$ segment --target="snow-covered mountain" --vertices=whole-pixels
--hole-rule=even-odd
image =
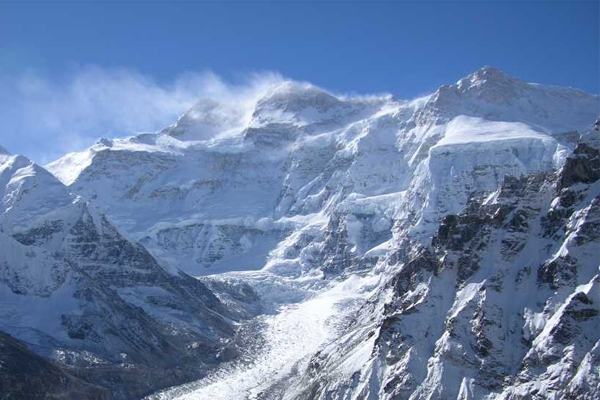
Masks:
[[[453,85],[443,87],[430,96],[410,102],[396,101],[390,97],[340,98],[308,84],[286,82],[274,87],[257,99],[253,113],[241,128],[210,140],[188,140],[181,132],[195,132],[210,126],[231,126],[227,120],[219,120],[213,103],[201,102],[172,126],[158,134],[143,134],[128,139],[102,140],[84,152],[69,154],[47,167],[74,192],[93,201],[121,228],[143,243],[156,257],[194,274],[209,274],[235,269],[262,268],[270,251],[285,237],[330,215],[347,214],[350,209],[372,208],[375,203],[386,211],[377,213],[374,229],[381,229],[380,242],[391,237],[390,227],[394,220],[421,217],[433,223],[424,231],[425,237],[434,229],[439,214],[460,211],[472,191],[495,190],[505,175],[518,175],[555,169],[574,146],[575,131],[589,127],[597,116],[598,98],[575,90],[524,83],[491,68],[484,68]]]
[[[165,337],[165,326],[176,327],[167,334],[175,349],[154,350],[161,358],[222,362],[205,380],[159,394],[157,398],[370,399],[568,398],[597,396],[599,331],[598,303],[599,199],[597,130],[589,130],[600,113],[599,97],[576,90],[523,82],[487,66],[422,98],[402,102],[390,96],[338,96],[306,83],[282,82],[259,94],[247,112],[213,100],[202,100],[166,130],[120,139],[103,139],[85,151],[68,154],[45,167],[58,179],[23,158],[6,155],[0,176],[4,211],[0,245],[10,248],[3,300],[7,310],[31,310],[35,301],[90,283],[79,275],[104,283],[112,295],[103,297],[136,308],[154,323],[137,331],[143,337]],[[48,331],[35,324],[42,319],[24,317],[1,328],[36,348],[42,345],[27,329],[43,332],[70,349],[81,343],[57,334],[65,311],[44,312]],[[125,338],[85,348],[98,357],[132,352]],[[85,326],[105,341],[101,328],[107,322],[97,314]],[[83,310],[109,300],[91,300],[77,306]],[[201,349],[187,352],[191,340],[202,344]],[[177,270],[193,275],[210,275],[195,281]],[[261,306],[265,314],[245,321]],[[28,251],[42,261],[29,262]],[[80,316],[70,325],[81,327]]]
[[[345,398],[378,399],[592,399],[600,397],[600,296],[600,276],[598,252],[600,248],[600,147],[580,144],[559,172],[505,178],[501,186],[484,198],[473,198],[461,213],[444,217],[429,245],[421,246],[408,239],[393,250],[377,266],[387,278],[380,291],[358,311],[338,339],[312,357],[309,368],[291,391],[297,399]]]
[[[151,389],[199,377],[203,364],[214,364],[220,341],[233,333],[233,321],[241,316],[239,312],[231,311],[201,282],[175,269],[161,265],[140,245],[130,241],[91,205],[79,197],[70,195],[66,187],[47,171],[24,157],[11,155],[4,151],[0,156],[0,303],[0,330],[26,342],[34,351],[70,369],[80,377],[112,389],[115,398],[140,396]]]

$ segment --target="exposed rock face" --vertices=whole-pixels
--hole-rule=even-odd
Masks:
[[[461,214],[445,216],[429,246],[405,251],[387,260],[390,277],[379,298],[362,310],[345,335],[356,338],[349,343],[335,344],[314,358],[315,369],[307,372],[305,384],[309,389],[297,398],[341,399],[350,394],[359,398],[409,399],[488,398],[517,399],[576,398],[593,399],[599,396],[598,351],[600,344],[600,276],[597,253],[600,249],[600,202],[599,167],[595,162],[600,150],[581,143],[558,173],[506,179],[498,191],[484,201],[474,198]],[[343,372],[345,360],[366,351],[365,365],[357,365],[355,370]]]
[[[0,363],[1,367],[0,380],[0,399],[72,399],[108,400],[111,396],[108,390],[85,382],[77,378],[59,366],[30,351],[26,346],[10,336],[0,332]]]
[[[576,183],[592,183],[600,179],[599,170],[600,172],[600,157],[597,149],[594,148],[587,144],[583,143],[576,148],[572,157],[568,159],[565,166],[561,177],[560,184],[561,187],[568,187]]]

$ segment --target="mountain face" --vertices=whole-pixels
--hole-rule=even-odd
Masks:
[[[381,264],[388,278],[377,296],[360,310],[342,336],[350,339],[333,343],[313,358],[296,398],[331,398],[442,399],[546,399],[597,398],[600,394],[599,356],[600,344],[600,274],[597,254],[600,248],[600,148],[581,143],[559,172],[506,178],[500,187],[485,198],[472,198],[461,213],[445,215],[429,245],[421,246],[408,240],[393,250]],[[346,363],[357,354],[363,354],[350,371]]]
[[[312,222],[310,216],[348,214],[344,209],[385,201],[377,196],[397,197],[396,205],[377,217],[382,227],[381,243],[394,220],[422,216],[433,224],[423,231],[426,237],[434,230],[439,214],[460,211],[472,191],[489,191],[496,189],[505,175],[515,176],[557,168],[574,145],[575,130],[587,129],[597,116],[598,98],[578,91],[530,84],[515,80],[494,69],[485,68],[451,86],[444,86],[431,96],[410,102],[399,102],[387,97],[341,99],[308,84],[286,83],[274,87],[258,99],[249,120],[237,132],[203,141],[185,140],[181,132],[202,130],[207,125],[229,126],[227,121],[216,122],[215,105],[201,102],[173,126],[158,134],[145,134],[126,139],[103,140],[82,153],[69,154],[47,167],[77,194],[91,200],[120,227],[145,245],[155,257],[197,275],[264,266],[269,251],[291,233]]]
[[[85,366],[78,378],[97,381],[115,396],[134,398],[159,388],[209,375],[197,382],[156,394],[154,398],[281,399],[440,399],[597,398],[600,381],[599,251],[600,247],[600,132],[593,125],[600,112],[599,98],[573,89],[526,83],[488,66],[426,97],[404,102],[388,96],[342,97],[299,82],[282,82],[259,94],[248,112],[210,99],[199,102],[173,125],[160,132],[101,141],[85,151],[66,155],[44,169],[19,156],[0,155],[0,190],[4,188],[0,225],[1,329],[27,344],[31,350],[67,366]],[[123,384],[111,386],[115,375]]]
[[[113,390],[115,398],[138,397],[151,389],[196,378],[203,364],[213,364],[221,340],[233,334],[232,322],[241,315],[231,311],[201,282],[175,269],[165,269],[142,246],[128,240],[101,214],[80,198],[71,196],[66,187],[47,171],[21,156],[12,156],[5,153],[0,156],[0,180],[3,190],[0,223],[0,299],[0,329],[26,342],[36,352],[71,369],[73,374]]]

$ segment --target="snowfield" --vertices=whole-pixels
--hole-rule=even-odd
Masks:
[[[527,139],[527,138],[553,141],[551,136],[543,133],[534,131],[532,128],[525,124],[517,122],[502,122],[490,121],[480,118],[460,116],[451,120],[448,124],[444,136],[435,146],[440,146],[471,143],[478,144],[497,141]]]

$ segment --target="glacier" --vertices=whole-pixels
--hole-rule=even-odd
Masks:
[[[524,82],[487,66],[418,100],[400,100],[390,96],[339,96],[307,83],[288,81],[275,83],[249,100],[249,112],[215,99],[203,99],[163,131],[103,140],[80,152],[70,153],[43,167],[3,149],[0,153],[0,268],[0,329],[71,376],[101,387],[83,388],[99,398],[200,399],[592,399],[600,396],[600,305],[598,252],[600,248],[600,99],[579,90]]]

